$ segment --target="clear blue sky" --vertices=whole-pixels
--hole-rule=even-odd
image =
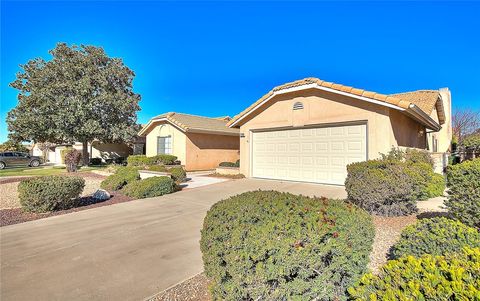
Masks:
[[[144,123],[151,117],[167,111],[175,111],[210,116],[235,115],[276,85],[301,78],[313,76],[326,80],[388,94],[419,89],[436,89],[447,86],[451,89],[454,107],[467,107],[480,108],[480,2],[339,2],[170,2],[43,2],[1,1],[1,104],[0,141],[6,140],[5,114],[16,105],[16,91],[8,86],[19,69],[18,65],[36,57],[48,58],[48,50],[54,48],[57,42],[102,46],[110,56],[121,57],[136,74],[134,89],[142,95],[139,122]]]

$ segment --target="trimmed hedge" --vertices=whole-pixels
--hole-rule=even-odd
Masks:
[[[347,168],[348,175],[346,179],[345,186],[348,196],[348,200],[373,214],[388,216],[395,216],[412,214],[417,211],[416,203],[419,190],[415,183],[417,182],[411,175],[416,173],[408,164],[400,161],[380,160],[369,160],[348,165]]]
[[[211,292],[214,300],[302,300],[306,299],[329,300],[345,300],[346,289],[365,272],[374,237],[374,229],[370,215],[357,207],[342,201],[313,198],[274,191],[255,191],[241,194],[214,204],[205,218],[200,241],[206,275],[211,279]]]
[[[392,247],[392,258],[398,258],[404,255],[410,255],[418,257],[425,254],[438,255],[443,255],[454,252],[460,252],[463,247],[476,247],[480,248],[480,233],[474,228],[465,225],[459,221],[455,221],[442,217],[418,220],[416,224],[406,227],[402,232],[400,240]]]
[[[131,182],[126,185],[123,190],[126,195],[137,199],[153,197],[171,193],[175,191],[176,186],[173,180],[169,177],[163,176],[159,177],[154,176],[149,178]]]
[[[466,161],[460,164],[448,166],[447,171],[447,185],[449,189],[448,194],[449,194],[448,199],[445,204],[451,214],[460,221],[470,226],[480,229],[480,158],[469,161]]]
[[[408,148],[404,150],[397,148],[393,148],[386,154],[381,154],[383,160],[391,160],[404,162],[409,163],[425,163],[429,165],[433,168],[434,164],[433,159],[428,151]]]
[[[432,177],[429,183],[427,184],[426,189],[426,193],[428,197],[428,198],[432,198],[440,196],[443,196],[446,187],[445,178],[442,174],[433,173]]]
[[[177,159],[177,157],[172,155],[164,154],[160,154],[162,155],[151,156],[153,157],[148,157],[144,155],[132,155],[127,158],[128,167],[129,166],[139,166],[160,165],[170,165],[174,164]]]
[[[384,300],[388,301],[399,300],[479,300],[480,296],[480,248],[466,248],[460,253],[451,253],[445,256],[434,256],[427,254],[419,258],[411,256],[404,256],[396,260],[389,261],[382,269],[381,273],[377,276],[370,273],[363,276],[357,284],[348,290],[352,300]]]
[[[101,188],[108,190],[113,191],[119,190],[129,183],[140,179],[140,175],[137,168],[133,167],[119,167],[114,174],[108,177],[101,182]]]
[[[77,199],[83,191],[85,185],[85,181],[82,177],[58,176],[43,176],[30,179],[22,180],[18,185],[18,191],[20,203],[22,205],[23,209],[29,212],[51,212],[49,211],[68,209],[77,206]]]
[[[172,167],[168,170],[171,174],[173,180],[177,183],[181,183],[185,181],[186,179],[186,172],[181,165],[177,167]]]

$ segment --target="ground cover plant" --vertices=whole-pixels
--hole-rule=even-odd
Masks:
[[[459,253],[450,253],[444,256],[435,256],[427,254],[420,257],[404,256],[396,260],[389,261],[383,268],[379,275],[367,274],[363,276],[359,282],[348,290],[351,300],[432,300],[479,300],[480,296],[480,248],[465,248]]]
[[[460,221],[470,226],[480,229],[480,158],[469,161],[466,161],[460,164],[452,165],[447,168],[447,173],[448,199],[445,204],[451,214]]]
[[[418,257],[425,254],[438,255],[443,255],[454,252],[460,252],[465,247],[480,248],[480,233],[474,228],[468,226],[458,221],[452,220],[442,217],[436,217],[428,219],[420,219],[416,224],[406,227],[402,232],[400,240],[392,247],[392,257],[396,259],[404,255],[410,255]]]
[[[77,202],[77,199],[83,191],[85,184],[85,180],[80,177],[44,176],[23,180],[19,183],[18,188],[19,199],[23,209],[29,212],[47,212],[57,210],[69,209],[76,206]]]
[[[210,278],[212,298],[216,300],[294,300],[307,299],[326,300],[345,300],[346,289],[365,272],[369,254],[372,248],[374,230],[371,218],[364,210],[342,201],[307,197],[273,191],[255,191],[241,194],[219,202],[212,206],[205,219],[200,241],[206,275]]]

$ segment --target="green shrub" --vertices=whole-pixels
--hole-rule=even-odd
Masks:
[[[418,257],[425,254],[438,255],[443,255],[454,252],[460,252],[463,247],[480,247],[480,233],[474,228],[465,225],[459,221],[455,221],[442,217],[418,220],[416,224],[408,226],[402,232],[400,240],[392,247],[392,258],[398,258],[404,255],[410,255]]]
[[[143,167],[153,165],[170,165],[174,164],[177,159],[177,157],[172,155],[162,154],[161,155],[151,156],[153,157],[148,157],[144,155],[132,155],[127,158],[128,167],[129,166],[138,166]]]
[[[164,172],[168,172],[168,168],[166,166],[162,165],[151,165],[146,168],[151,171]]]
[[[445,204],[451,214],[462,222],[470,226],[480,229],[480,158],[447,167],[447,187],[449,188],[448,195],[449,193],[448,199]]]
[[[211,292],[214,300],[308,300],[345,300],[345,290],[365,271],[374,236],[374,230],[371,218],[365,211],[343,201],[312,198],[273,191],[255,191],[241,194],[214,204],[205,218],[200,241],[206,275],[211,279]]]
[[[236,168],[237,167],[240,167],[240,159],[238,159],[235,163]]]
[[[172,167],[168,170],[171,174],[172,179],[177,183],[181,183],[185,181],[186,179],[186,172],[183,168],[182,166],[175,166],[177,167]]]
[[[102,159],[100,158],[91,158],[90,160],[90,164],[93,165],[101,165],[102,163]]]
[[[408,148],[404,150],[397,148],[393,148],[386,154],[381,154],[383,160],[394,161],[400,161],[408,163],[425,163],[429,165],[433,168],[434,163],[433,159],[428,151],[414,149]]]
[[[348,200],[373,214],[388,216],[408,215],[417,211],[416,202],[419,188],[415,186],[416,181],[411,176],[412,172],[408,164],[403,162],[390,160],[371,160],[367,161],[354,163],[347,166],[348,175],[346,179],[345,186],[348,196]]]
[[[24,210],[31,212],[47,212],[55,210],[60,210],[72,208],[77,204],[77,199],[83,191],[85,185],[85,181],[82,177],[50,176],[43,176],[20,181],[18,188],[18,192],[20,203]]]
[[[119,167],[114,174],[108,177],[101,182],[101,188],[112,191],[120,190],[123,187],[129,183],[141,179],[137,168],[133,167]]]
[[[441,174],[433,173],[432,178],[430,181],[427,185],[426,190],[428,197],[428,198],[432,198],[440,196],[443,196],[444,191],[446,187],[445,181],[445,177]]]
[[[377,276],[370,273],[363,276],[356,285],[348,290],[352,300],[383,300],[387,301],[404,300],[480,300],[480,248],[466,248],[460,253],[451,253],[445,256],[435,256],[427,254],[419,258],[411,256],[405,256],[398,259],[389,261],[382,269],[381,273]]]
[[[164,176],[160,177],[154,177],[149,178],[131,182],[124,187],[124,191],[126,195],[137,199],[153,197],[171,193],[175,191],[176,186],[173,180],[169,177]]]
[[[232,162],[222,162],[218,165],[221,167],[237,167],[236,163]]]

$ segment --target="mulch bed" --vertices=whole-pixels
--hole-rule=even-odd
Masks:
[[[91,197],[83,197],[79,199],[80,206],[66,210],[62,210],[46,213],[36,213],[24,212],[22,208],[4,209],[0,209],[0,227],[10,225],[16,224],[39,219],[85,210],[93,208],[131,201],[133,199],[118,192],[110,192],[112,197],[106,201],[99,201]],[[89,172],[84,172],[80,173],[65,173],[60,176],[79,176],[93,178],[104,179],[104,176]],[[13,178],[1,179],[0,184],[18,182],[27,178],[34,178],[32,177],[11,177]]]
[[[98,207],[106,206],[119,203],[127,202],[133,200],[133,199],[122,194],[118,193],[111,193],[112,197],[106,201],[99,201],[91,197],[85,197],[80,199],[81,206],[65,210],[61,210],[47,213],[36,213],[24,212],[22,208],[6,209],[0,210],[0,227],[34,220],[80,211]]]

